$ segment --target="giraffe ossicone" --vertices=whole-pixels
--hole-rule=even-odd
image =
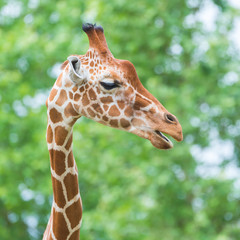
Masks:
[[[139,79],[133,64],[128,61],[115,59],[108,48],[102,27],[91,24],[87,24],[82,26],[89,39],[89,49],[85,55],[75,55],[69,56],[62,66],[63,70],[54,85],[46,102],[48,117],[47,140],[50,158],[53,192],[53,201],[51,214],[43,239],[47,240],[51,239],[56,240],[75,240],[79,239],[82,216],[82,205],[78,183],[78,172],[72,149],[72,128],[77,119],[84,116],[102,124],[130,132],[139,136],[150,140],[154,147],[161,149],[168,149],[173,147],[172,143],[164,134],[168,134],[178,141],[183,140],[182,130],[181,126],[176,117],[169,113],[158,100],[154,97],[144,88]]]

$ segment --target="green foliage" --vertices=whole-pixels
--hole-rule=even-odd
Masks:
[[[240,107],[239,52],[229,39],[239,12],[225,1],[175,0],[167,1],[151,0],[113,1],[101,0],[75,1],[1,0],[0,5],[0,133],[0,147],[1,151],[0,168],[0,239],[41,239],[50,213],[52,194],[48,152],[45,139],[46,123],[46,110],[45,103],[47,95],[56,78],[54,69],[71,54],[84,54],[88,48],[88,39],[81,30],[82,22],[97,22],[103,26],[109,47],[116,58],[127,59],[134,63],[143,85],[172,113],[177,116],[183,127],[185,140],[169,151],[158,151],[149,142],[128,133],[106,127],[83,118],[78,121],[74,128],[74,152],[79,170],[79,181],[84,210],[81,239],[88,239],[171,240],[231,240],[240,238],[240,195],[239,178],[226,174],[230,166],[237,171],[240,157],[240,126],[239,111]],[[217,18],[213,29],[207,29],[197,16],[206,7],[217,9]],[[204,163],[209,162],[213,165],[207,168]],[[227,145],[227,154],[221,154]],[[217,167],[217,172],[210,174]],[[214,147],[218,142],[218,148]]]

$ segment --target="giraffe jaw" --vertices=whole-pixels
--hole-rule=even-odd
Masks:
[[[153,146],[159,149],[169,149],[173,147],[173,143],[161,132],[157,130],[151,135],[150,140]]]

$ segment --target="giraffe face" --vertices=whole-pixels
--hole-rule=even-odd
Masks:
[[[162,149],[167,149],[173,147],[172,142],[162,133],[167,133],[178,141],[182,141],[182,130],[180,125],[175,116],[171,114],[144,88],[139,79],[133,64],[128,61],[115,59],[111,56],[99,54],[97,50],[91,49],[83,56],[71,56],[69,59],[69,64],[66,68],[66,84],[72,87],[73,104],[75,109],[79,114],[102,124],[134,133],[139,136],[150,140],[155,147]]]
[[[56,82],[50,94],[48,104],[51,104],[50,108],[54,108],[55,104],[60,105],[65,116],[63,120],[71,122],[80,116],[84,116],[102,124],[130,132],[135,134],[143,138],[149,139],[155,148],[164,149],[172,148],[173,144],[163,133],[168,134],[178,141],[183,139],[181,126],[176,117],[168,112],[156,98],[154,97],[144,88],[139,79],[134,66],[128,61],[115,59],[108,48],[102,28],[89,24],[82,28],[87,34],[89,39],[90,47],[87,53],[81,56],[75,55],[68,58],[63,65],[64,70]]]

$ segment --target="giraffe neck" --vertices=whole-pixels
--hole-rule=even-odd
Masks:
[[[79,240],[79,236],[82,214],[82,205],[79,191],[78,180],[78,173],[77,168],[72,151],[72,126],[68,125],[63,122],[56,124],[52,123],[51,116],[48,120],[47,139],[50,157],[53,194],[53,201],[51,214],[47,228],[43,239],[66,240]]]

